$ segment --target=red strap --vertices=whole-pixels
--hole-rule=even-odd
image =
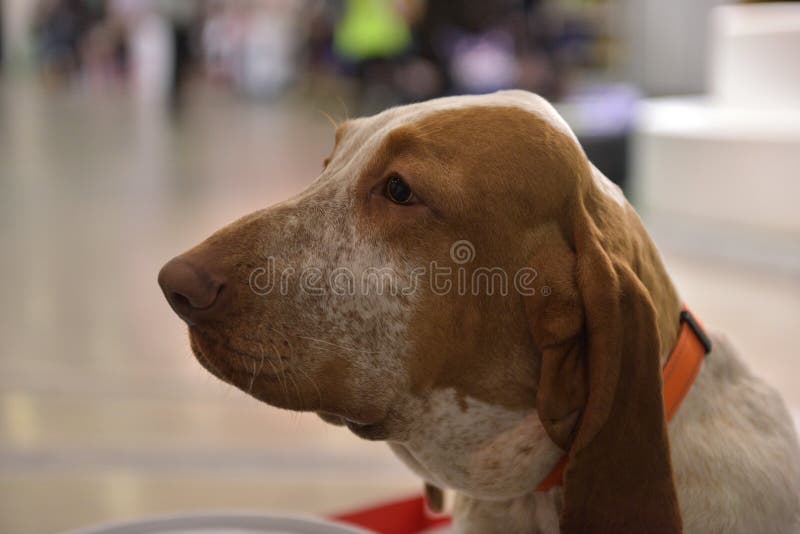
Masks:
[[[711,344],[700,324],[685,306],[681,316],[681,325],[677,341],[662,371],[663,381],[662,387],[664,403],[665,417],[670,420],[682,402],[700,370],[704,357],[711,349]],[[417,496],[335,516],[332,519],[369,529],[380,534],[416,534],[438,526],[444,526],[450,522],[450,518],[445,516],[434,517],[427,509],[424,496]],[[568,458],[566,453],[537,486],[534,491],[546,491],[561,485]]]
[[[544,492],[561,485],[563,480],[564,471],[568,462],[568,455],[564,454],[553,468],[540,482],[536,487],[535,491],[540,492]]]
[[[662,373],[662,394],[666,421],[671,420],[689,390],[701,368],[704,357],[711,348],[711,344],[700,323],[694,317],[690,310],[684,306],[681,316],[681,323],[677,341],[665,364]],[[543,480],[536,486],[535,491],[547,491],[562,484],[564,472],[569,456],[565,454]]]
[[[705,356],[711,349],[711,343],[701,326],[688,309],[684,308],[678,340],[663,369],[663,395],[665,415],[667,421],[671,420],[691,387],[699,372]]]

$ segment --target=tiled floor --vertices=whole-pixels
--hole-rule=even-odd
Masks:
[[[46,92],[33,84],[0,84],[0,509],[0,533],[46,533],[94,522],[168,511],[229,508],[322,512],[416,489],[416,480],[379,444],[365,442],[310,415],[295,415],[264,406],[208,376],[189,354],[184,329],[166,306],[154,280],[162,262],[233,218],[297,192],[316,175],[333,139],[328,122],[312,104],[257,105],[215,96],[202,96],[177,123],[117,96]],[[685,296],[705,322],[729,332],[752,367],[781,389],[797,414],[800,409],[796,336],[800,330],[800,281],[795,274],[666,252],[668,263]]]

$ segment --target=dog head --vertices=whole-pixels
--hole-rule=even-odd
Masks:
[[[372,117],[347,121],[337,129],[335,146],[317,180],[299,196],[234,222],[167,264],[158,279],[174,310],[189,324],[191,345],[200,363],[217,376],[275,407],[318,412],[327,421],[346,424],[359,436],[408,445],[409,463],[428,479],[477,494],[509,496],[534,487],[561,449],[571,451],[565,478],[562,528],[566,531],[623,531],[663,524],[666,533],[680,523],[672,480],[660,389],[660,358],[676,337],[679,302],[649,238],[619,190],[588,162],[571,131],[550,106],[534,94],[512,91],[477,97],[455,97],[391,109]],[[427,454],[420,442],[439,442],[446,455]]]

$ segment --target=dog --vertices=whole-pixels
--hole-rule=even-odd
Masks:
[[[777,533],[800,532],[800,451],[792,420],[776,391],[751,374],[723,335],[709,334],[714,345],[675,417],[667,423],[663,411],[661,370],[677,340],[682,302],[649,235],[620,190],[588,161],[572,131],[546,100],[525,91],[504,91],[488,95],[448,97],[390,109],[371,117],[348,120],[337,127],[335,146],[318,178],[300,195],[231,223],[163,267],[158,280],[172,308],[189,325],[191,350],[208,371],[273,407],[317,412],[325,421],[344,425],[361,438],[386,441],[396,455],[427,483],[431,496],[440,488],[454,491],[453,530],[460,533],[520,532]],[[568,450],[569,457],[562,483],[546,491],[533,490]]]

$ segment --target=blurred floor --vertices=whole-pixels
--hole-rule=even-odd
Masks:
[[[178,123],[117,96],[49,93],[34,85],[0,85],[0,319],[0,533],[50,532],[94,522],[169,511],[225,508],[325,512],[416,489],[419,483],[380,444],[363,441],[310,415],[289,414],[260,404],[208,375],[189,354],[184,327],[167,307],[154,281],[163,261],[238,216],[298,192],[316,176],[333,140],[328,121],[310,104],[256,105],[209,94],[191,102]],[[800,411],[795,335],[800,331],[800,285],[796,276],[666,251],[667,262],[686,299],[707,324],[729,333],[752,368],[780,388],[796,416]]]

